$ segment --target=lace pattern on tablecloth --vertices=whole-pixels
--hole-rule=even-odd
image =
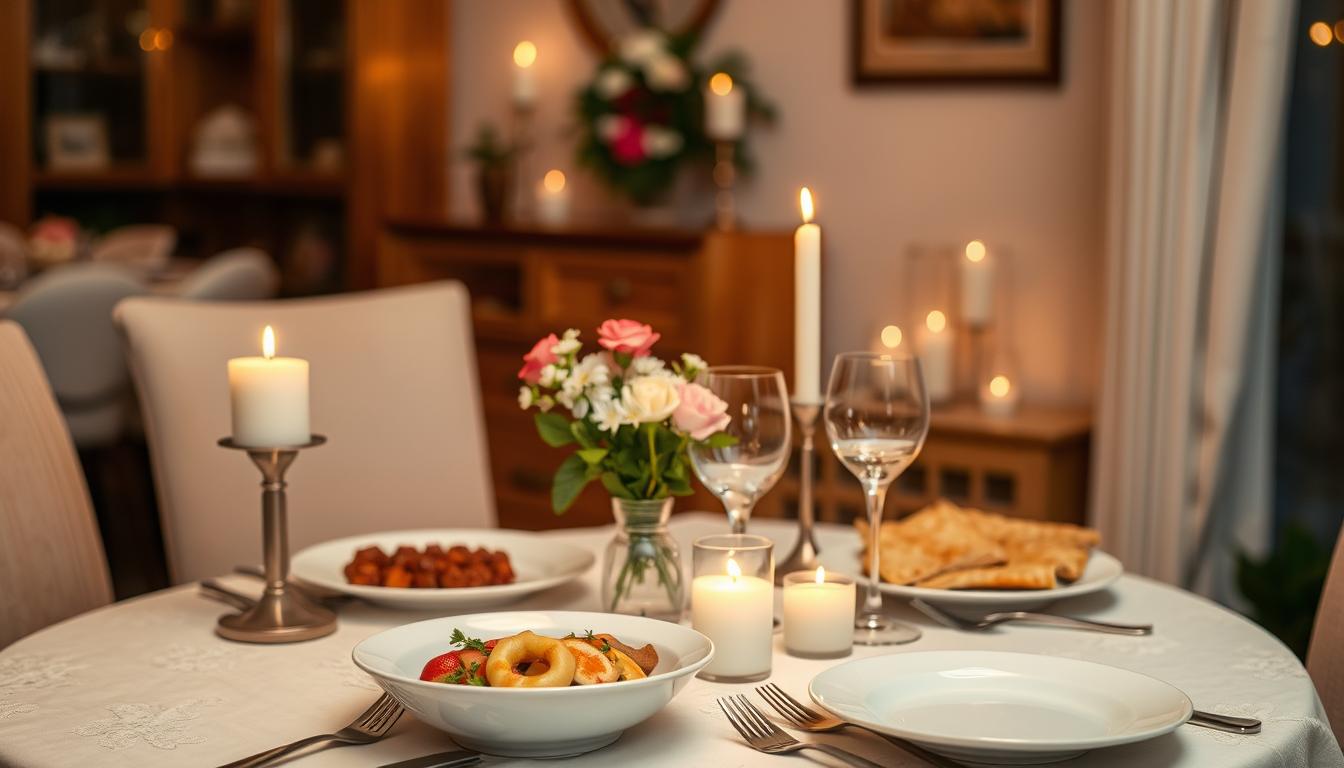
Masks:
[[[201,707],[219,705],[223,700],[218,698],[190,699],[172,706],[142,703],[122,703],[109,705],[107,709],[114,717],[95,720],[73,730],[74,734],[85,737],[98,737],[98,745],[110,750],[122,750],[133,746],[142,741],[158,749],[173,750],[180,745],[197,744],[206,741],[205,735],[189,733],[189,722],[199,717]]]

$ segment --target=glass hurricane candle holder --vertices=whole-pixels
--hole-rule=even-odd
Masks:
[[[691,604],[692,627],[712,639],[715,647],[714,659],[698,674],[701,678],[717,682],[754,682],[767,678],[771,670],[773,638],[773,543],[764,537],[742,534],[705,536],[693,543],[693,574]]]
[[[826,570],[820,566],[815,570],[795,571],[783,577],[783,634],[786,651],[791,655],[807,658],[834,658],[848,655],[852,652],[856,606],[856,588],[853,578]]]

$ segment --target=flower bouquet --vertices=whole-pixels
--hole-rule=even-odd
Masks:
[[[589,482],[598,481],[613,498],[613,510],[621,529],[604,558],[603,599],[606,610],[672,618],[680,613],[682,601],[681,567],[675,544],[665,531],[673,497],[692,494],[687,447],[694,441],[722,448],[737,440],[722,431],[730,421],[726,403],[694,381],[707,364],[695,354],[684,354],[670,365],[649,353],[661,335],[645,324],[626,319],[609,319],[597,329],[599,350],[582,355],[578,329],[545,336],[524,356],[518,404],[525,410],[536,409],[535,421],[541,440],[554,447],[576,447],[555,472],[552,488],[552,507],[558,515],[566,511]]]

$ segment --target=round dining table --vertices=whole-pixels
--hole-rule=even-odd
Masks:
[[[281,744],[343,727],[379,697],[379,687],[350,661],[355,643],[386,628],[435,616],[352,603],[340,609],[338,632],[320,639],[288,645],[249,645],[227,641],[213,634],[216,617],[233,609],[206,598],[190,583],[117,603],[36,632],[0,652],[0,765],[39,768],[62,766],[209,766],[223,764]],[[1127,574],[1102,592],[1054,603],[1050,611],[1119,622],[1155,624],[1153,635],[1136,637],[1023,625],[1004,625],[988,631],[966,632],[941,627],[888,596],[891,613],[922,628],[923,638],[906,646],[856,647],[851,658],[947,649],[1015,651],[1083,659],[1133,670],[1164,680],[1188,693],[1197,709],[1258,718],[1265,724],[1259,735],[1239,736],[1189,725],[1145,742],[1097,750],[1058,765],[1097,768],[1249,767],[1344,768],[1344,761],[1311,682],[1299,660],[1276,639],[1240,615],[1186,591]],[[549,765],[617,766],[782,766],[805,759],[756,753],[744,743],[715,703],[716,697],[742,692],[764,707],[750,685],[717,684],[695,678],[667,707],[602,750]],[[291,766],[378,766],[455,748],[448,736],[405,715],[385,739],[370,745],[331,749],[292,760]],[[498,610],[599,610],[597,564],[581,578]],[[842,660],[811,660],[788,656],[777,634],[771,682],[804,700],[810,679]],[[853,730],[812,736],[889,766],[925,765],[876,736]],[[816,530],[823,564],[835,571],[857,573],[859,540],[853,528],[821,524]],[[727,529],[724,516],[692,513],[674,517],[670,529],[688,559],[693,539]],[[560,530],[540,534],[600,552],[613,533],[610,527]],[[777,558],[790,550],[797,528],[791,521],[752,520],[751,530],[775,540]],[[261,591],[257,582],[235,575],[222,581],[239,590]],[[527,760],[491,757],[487,766],[523,765]]]

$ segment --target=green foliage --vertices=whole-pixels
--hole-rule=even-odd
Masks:
[[[1298,522],[1287,524],[1280,533],[1274,550],[1261,560],[1253,560],[1244,552],[1238,554],[1237,578],[1239,589],[1252,606],[1252,618],[1280,639],[1301,658],[1305,658],[1316,611],[1330,562],[1330,551],[1316,540],[1310,531]]]
[[[569,422],[564,416],[555,411],[536,413],[535,422],[540,437],[548,445],[552,447],[562,447],[576,442],[576,435]]]
[[[475,142],[463,150],[463,155],[479,163],[483,167],[501,167],[507,165],[517,152],[517,147],[500,139],[497,131],[493,125],[487,122],[480,125]]]

